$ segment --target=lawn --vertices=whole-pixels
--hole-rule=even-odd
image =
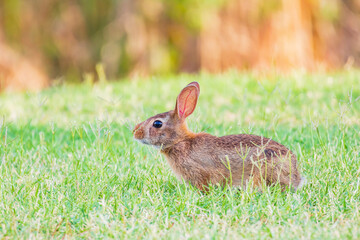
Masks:
[[[356,70],[345,70],[341,72],[326,74],[291,73],[287,76],[273,74],[266,77],[259,74],[230,72],[219,75],[201,74],[197,76],[186,75],[127,80],[119,82],[77,85],[61,85],[36,93],[1,93],[0,98],[0,238],[65,239],[79,238],[158,239],[233,239],[246,238],[267,239],[271,238],[310,239],[360,239],[360,72]],[[229,134],[248,133],[269,137],[287,146],[297,154],[299,169],[308,180],[308,185],[296,192],[281,192],[279,187],[267,187],[260,191],[249,188],[244,190],[214,188],[207,194],[198,193],[194,188],[176,180],[163,156],[154,148],[141,144],[133,140],[131,131],[135,124],[157,113],[166,111],[174,107],[177,94],[190,81],[199,81],[201,92],[197,108],[187,121],[192,131],[203,131],[220,136]]]

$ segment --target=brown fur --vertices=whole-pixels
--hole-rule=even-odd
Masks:
[[[246,186],[252,178],[254,186],[260,186],[263,182],[267,185],[272,185],[278,183],[284,188],[290,185],[297,190],[301,181],[301,177],[297,169],[297,165],[296,156],[284,146],[268,138],[252,135],[245,134],[216,137],[206,133],[193,133],[187,127],[185,119],[195,108],[199,92],[199,85],[196,83],[191,83],[179,93],[175,110],[156,115],[137,125],[133,131],[135,139],[147,144],[160,147],[170,166],[178,178],[189,182],[201,190],[206,190],[209,184],[230,184],[236,186]],[[161,128],[152,127],[155,120],[160,120],[164,123]],[[179,110],[178,106],[184,106],[189,109],[184,111],[184,109]]]

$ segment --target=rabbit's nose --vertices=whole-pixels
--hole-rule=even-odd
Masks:
[[[136,125],[132,132],[133,133],[140,127],[141,123],[140,123]]]
[[[140,129],[141,124],[137,124],[134,129],[133,132],[134,137],[137,139],[143,139],[144,137],[144,131],[141,127]]]

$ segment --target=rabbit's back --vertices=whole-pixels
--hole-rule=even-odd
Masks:
[[[199,133],[193,138],[177,143],[171,148],[163,151],[171,167],[179,178],[183,178],[198,187],[209,184],[210,182],[214,184],[218,183],[222,184],[231,182],[232,185],[242,186],[247,184],[250,178],[253,178],[254,184],[259,185],[264,180],[266,184],[270,185],[278,182],[283,186],[287,186],[291,183],[296,189],[300,181],[300,175],[297,170],[296,161],[296,156],[284,146],[270,139],[264,137],[246,134],[232,135],[217,137],[204,133]]]
[[[227,150],[218,154],[218,159],[226,158],[232,164],[234,170],[232,176],[233,181],[237,182],[241,181],[240,185],[243,185],[245,181],[251,177],[254,177],[254,184],[261,184],[262,181],[269,185],[280,183],[283,187],[291,185],[296,189],[297,189],[301,181],[301,177],[297,167],[297,160],[295,154],[283,145],[271,139],[260,136],[244,134],[240,134],[238,135],[230,135],[217,138],[215,142],[219,149],[225,149]],[[226,151],[229,151],[228,157],[226,157]]]

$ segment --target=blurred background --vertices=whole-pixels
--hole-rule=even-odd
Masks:
[[[56,82],[71,82],[96,81],[104,75],[110,80],[128,77],[205,71],[217,73],[233,68],[265,71],[274,69],[285,72],[296,69],[311,71],[339,69],[347,66],[356,67],[360,66],[360,0],[255,0],[249,1],[231,0],[36,0],[0,0],[0,90],[25,89],[40,89]]]

